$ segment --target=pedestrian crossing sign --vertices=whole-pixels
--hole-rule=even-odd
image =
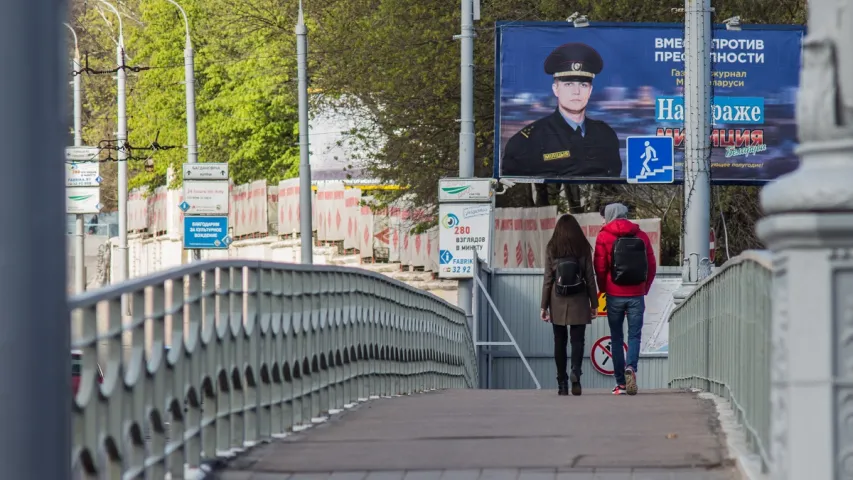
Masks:
[[[674,183],[674,139],[670,136],[632,136],[626,138],[626,178],[628,183]]]

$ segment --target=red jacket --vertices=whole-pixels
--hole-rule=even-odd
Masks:
[[[599,291],[614,296],[643,296],[648,294],[656,274],[656,261],[651,243],[646,233],[641,230],[638,225],[626,219],[620,218],[612,221],[603,227],[597,237],[594,255],[594,265]],[[632,233],[645,242],[648,267],[647,279],[644,284],[628,286],[614,284],[611,278],[612,250],[616,239]]]

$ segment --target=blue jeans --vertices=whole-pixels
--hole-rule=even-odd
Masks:
[[[644,296],[626,297],[618,297],[607,295],[606,302],[607,314],[611,338],[611,352],[613,359],[614,376],[618,385],[625,385],[625,371],[626,365],[622,345],[624,341],[623,328],[623,321],[627,313],[628,327],[628,353],[627,364],[636,372],[638,368],[639,352],[641,344],[641,338],[645,307]]]

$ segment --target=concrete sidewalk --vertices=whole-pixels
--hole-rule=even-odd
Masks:
[[[552,478],[571,479],[738,479],[729,460],[714,404],[691,393],[671,390],[642,391],[636,396],[614,396],[605,391],[586,390],[581,397],[559,397],[551,390],[454,390],[366,402],[315,427],[276,442],[260,446],[234,459],[226,469],[215,476],[223,480],[276,480],[289,478],[394,479],[480,479]]]

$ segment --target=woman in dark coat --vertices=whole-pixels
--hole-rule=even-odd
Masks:
[[[570,215],[562,215],[557,222],[551,238],[546,247],[546,258],[540,317],[544,321],[552,323],[559,395],[568,395],[567,356],[567,346],[570,338],[571,350],[571,382],[573,395],[581,395],[581,387],[580,380],[586,327],[596,315],[598,302],[592,257],[592,248],[576,219]],[[576,262],[578,275],[584,285],[578,287],[578,291],[564,295],[557,292],[557,265],[566,260]]]

